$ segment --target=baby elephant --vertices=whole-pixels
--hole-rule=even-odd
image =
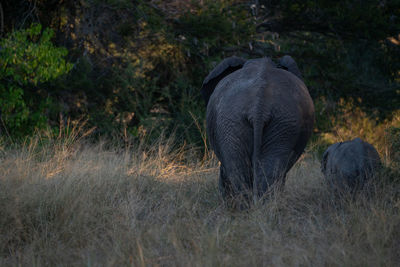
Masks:
[[[366,181],[370,178],[374,176],[375,172],[380,166],[380,159],[378,153],[372,145],[358,138],[353,139],[355,140],[332,144],[325,152],[321,164],[321,169],[330,186],[337,190],[349,189],[352,194],[358,189],[362,188]]]

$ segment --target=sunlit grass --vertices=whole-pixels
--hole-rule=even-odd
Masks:
[[[368,114],[357,105],[354,100],[346,101],[342,98],[337,104],[327,103],[322,104],[323,106],[317,115],[320,125],[325,124],[329,125],[329,131],[321,133],[320,137],[321,141],[331,144],[337,142],[348,141],[358,137],[371,144],[377,149],[382,156],[388,159],[390,158],[391,148],[392,143],[399,142],[398,137],[391,136],[389,132],[391,128],[400,129],[400,110],[395,111],[386,119],[382,121],[378,119],[377,114]],[[328,115],[335,110],[334,115]],[[321,105],[321,101],[317,104]]]
[[[218,191],[218,163],[212,158],[198,162],[189,149],[174,150],[171,141],[163,139],[149,148],[141,144],[117,148],[106,143],[87,144],[76,136],[67,142],[62,138],[45,144],[37,138],[14,150],[3,146],[0,150],[0,265],[30,265],[141,266],[153,265],[172,266],[326,266],[395,266],[399,263],[400,235],[400,185],[386,182],[385,176],[374,187],[374,194],[367,196],[362,194],[353,200],[349,197],[335,198],[326,189],[318,161],[311,152],[305,154],[289,173],[284,193],[275,196],[263,205],[258,205],[246,211],[232,212],[225,207]]]

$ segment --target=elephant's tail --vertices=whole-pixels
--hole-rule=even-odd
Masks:
[[[255,121],[255,122],[253,126],[253,145],[254,143],[252,159],[253,175],[253,192],[254,202],[256,202],[261,193],[260,190],[262,187],[261,183],[263,179],[259,176],[261,175],[260,168],[261,168],[260,163],[261,165],[260,159],[262,144],[263,129],[265,124],[262,120],[258,120],[260,121]]]

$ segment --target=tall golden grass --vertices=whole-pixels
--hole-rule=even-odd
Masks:
[[[76,134],[70,139],[61,137],[53,141],[43,142],[38,138],[31,140],[21,147],[13,149],[0,144],[0,265],[9,266],[251,266],[398,266],[400,259],[400,184],[387,181],[383,175],[373,188],[374,194],[360,194],[355,199],[345,196],[340,198],[332,196],[327,189],[320,171],[319,161],[314,157],[312,152],[307,152],[289,173],[284,192],[275,195],[262,205],[257,205],[245,211],[232,211],[226,208],[218,191],[218,162],[212,157],[200,162],[191,157],[191,149],[173,150],[170,140],[161,139],[159,143],[149,147],[142,145],[114,148],[106,143],[88,144]]]

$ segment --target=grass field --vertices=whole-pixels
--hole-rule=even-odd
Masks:
[[[373,189],[374,194],[357,196],[353,201],[350,197],[336,198],[327,191],[320,169],[319,160],[310,152],[306,153],[289,173],[284,193],[273,197],[263,205],[256,206],[246,211],[230,211],[224,205],[218,191],[218,162],[211,156],[202,161],[194,160],[191,149],[172,150],[166,141],[147,149],[140,145],[117,149],[103,143],[88,145],[79,141],[51,142],[45,145],[36,140],[16,149],[0,147],[0,265],[5,266],[192,266],[395,266],[400,264],[400,184],[386,182],[385,176]]]

